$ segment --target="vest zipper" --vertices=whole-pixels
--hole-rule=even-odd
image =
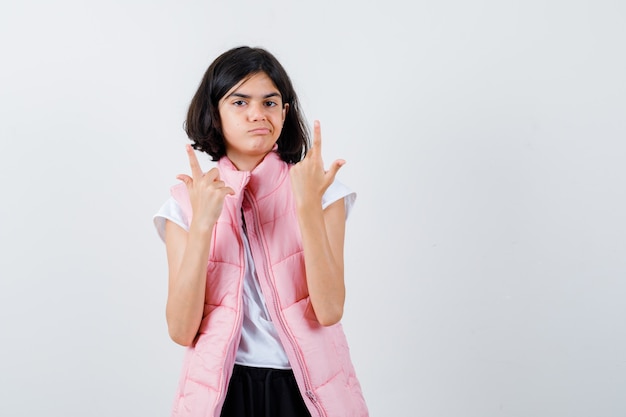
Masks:
[[[256,233],[259,238],[257,243],[261,249],[263,257],[263,267],[267,280],[269,286],[272,292],[272,302],[276,317],[282,329],[293,349],[302,375],[305,388],[305,395],[309,398],[316,408],[320,416],[326,416],[324,410],[318,402],[313,390],[305,368],[303,359],[300,354],[294,338],[286,324],[277,301],[278,297],[277,290],[270,279],[269,261],[263,242],[263,234],[259,222],[258,215],[259,211],[256,202],[249,192],[245,189],[244,194],[244,198],[248,201],[253,212],[253,226]],[[257,268],[259,267],[255,264]]]
[[[218,417],[221,413],[221,409],[223,406],[227,392],[227,388],[230,382],[229,371],[226,365],[228,364],[228,353],[232,352],[233,358],[231,365],[231,376],[234,363],[234,358],[236,355],[241,336],[242,318],[242,294],[243,280],[245,272],[245,255],[243,247],[243,242],[240,234],[238,234],[240,253],[240,264],[243,265],[240,276],[238,292],[238,303],[234,331],[234,336],[231,341],[230,348],[225,357],[222,366],[222,381],[219,388],[219,395],[216,404],[221,404],[221,407],[215,409],[216,413],[214,417]],[[238,229],[240,231],[243,224]]]

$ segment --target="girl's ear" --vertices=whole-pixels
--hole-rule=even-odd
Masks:
[[[287,103],[285,103],[283,107],[282,114],[282,119],[284,123],[286,116],[286,115],[289,108],[289,104]]]

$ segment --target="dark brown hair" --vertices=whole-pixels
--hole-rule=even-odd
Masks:
[[[295,163],[301,160],[309,148],[309,133],[299,106],[298,100],[290,79],[283,67],[273,55],[264,49],[242,46],[226,51],[213,61],[207,70],[190,104],[184,128],[192,143],[192,148],[208,153],[215,162],[226,154],[225,142],[222,132],[218,106],[219,102],[231,88],[244,79],[258,73],[265,73],[273,82],[281,94],[283,105],[289,105],[282,131],[277,141],[279,155],[284,162]]]

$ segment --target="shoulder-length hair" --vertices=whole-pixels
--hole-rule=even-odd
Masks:
[[[225,142],[222,131],[218,105],[221,99],[240,81],[258,73],[265,73],[273,82],[281,94],[283,104],[289,105],[281,133],[277,141],[279,155],[282,160],[289,163],[299,162],[309,149],[309,133],[299,106],[298,99],[288,74],[276,58],[265,49],[242,46],[226,51],[213,61],[207,70],[190,104],[184,128],[192,143],[192,148],[208,153],[215,162],[226,154]]]

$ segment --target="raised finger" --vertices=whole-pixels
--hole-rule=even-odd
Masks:
[[[313,155],[321,155],[321,129],[319,120],[315,120],[313,128],[314,128],[313,135],[313,143],[311,149]]]
[[[196,180],[202,177],[202,171],[199,164],[198,160],[193,149],[188,143],[186,146],[187,155],[188,153],[189,162],[193,179]]]

